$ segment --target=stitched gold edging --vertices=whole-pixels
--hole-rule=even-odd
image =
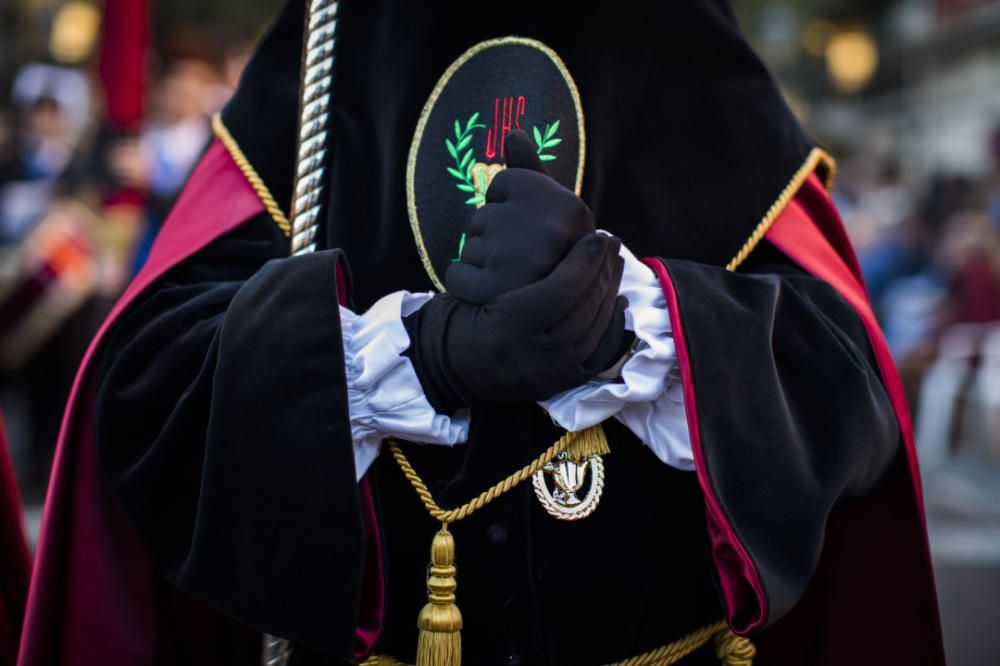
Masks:
[[[747,259],[812,173],[822,167],[824,184],[828,192],[832,190],[836,174],[836,162],[829,154],[819,148],[814,148],[796,173],[736,255],[726,266],[727,271],[734,271]]]
[[[224,125],[221,115],[217,113],[212,117],[212,126],[215,136],[221,141],[233,160],[251,185],[278,227],[286,237],[290,237],[291,225],[287,217],[282,211],[268,188],[240,148],[235,139]]]
[[[479,53],[489,48],[504,45],[514,44],[532,47],[542,52],[552,61],[568,85],[575,108],[577,122],[579,129],[579,144],[578,167],[574,189],[578,196],[581,192],[584,169],[586,146],[583,110],[578,89],[564,62],[551,48],[539,41],[530,38],[515,36],[506,36],[481,42],[468,49],[450,65],[435,86],[419,117],[408,157],[406,172],[407,206],[410,224],[424,268],[438,290],[445,291],[444,283],[435,272],[420,229],[415,197],[415,178],[417,155],[426,125],[440,95],[452,77],[466,62]]]

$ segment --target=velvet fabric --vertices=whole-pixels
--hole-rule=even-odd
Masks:
[[[586,7],[564,0],[545,2],[515,0],[500,7],[481,3],[458,5],[442,0],[418,3],[346,0],[340,3],[330,134],[326,247],[343,249],[358,279],[354,295],[361,310],[396,289],[431,290],[410,230],[405,193],[407,157],[422,108],[445,69],[469,47],[488,39],[514,34],[541,41],[560,55],[579,90],[586,132],[586,154],[581,196],[595,215],[599,227],[615,233],[638,255],[667,256],[722,266],[732,258],[814,147],[787,107],[769,73],[743,38],[727,0],[685,0],[663,3],[629,0]],[[259,47],[233,99],[223,111],[223,119],[284,210],[289,210],[297,123],[297,91],[303,0],[291,0]],[[496,90],[496,96],[521,94],[514,90]],[[491,80],[484,76],[483,90],[491,90]],[[519,73],[530,84],[531,70]]]
[[[95,368],[108,332],[123,313],[180,262],[263,212],[263,205],[221,143],[214,143],[206,152],[156,242],[150,260],[119,301],[95,339],[79,371],[63,425],[49,491],[18,664],[171,664],[254,663],[260,658],[260,634],[185,593],[157,571],[137,532],[129,523],[102,472],[95,443]],[[356,569],[381,568],[378,557],[370,558],[363,545],[375,514],[367,478],[356,491],[351,468],[351,486],[355,509],[351,514],[358,539],[353,545]],[[370,601],[371,619],[359,617],[337,637],[329,636],[346,655],[368,650],[377,632],[380,598]],[[232,604],[233,595],[265,594],[269,591],[215,577],[202,583],[212,588],[215,607]],[[178,548],[200,546],[195,529],[170,552],[176,559],[157,558],[163,572],[187,584],[198,572],[197,567],[178,566]],[[336,278],[345,271],[330,263],[327,296],[336,304],[347,281]],[[246,489],[255,501],[265,501],[267,489],[230,478],[223,470],[222,475]],[[382,592],[378,582],[357,574],[351,588]],[[154,416],[151,404],[139,405],[130,415],[142,422]],[[177,537],[193,527],[173,521],[160,527]],[[244,622],[270,624],[273,618],[241,617]],[[253,261],[243,244],[244,255],[233,257],[238,265]],[[168,489],[167,501],[181,503],[183,495]],[[259,523],[261,530],[279,531],[281,523]],[[189,319],[188,339],[196,337],[199,326]],[[279,615],[289,604],[266,604]],[[250,331],[233,331],[228,340],[250,335]],[[215,459],[207,459],[202,470],[211,473]],[[287,252],[287,241],[278,237],[276,246]],[[358,604],[359,591],[344,603]],[[261,387],[254,386],[254,396],[267,395]],[[239,512],[252,522],[254,514]],[[260,552],[263,561],[274,553]],[[238,529],[237,521],[223,521]],[[196,583],[188,590],[201,591]],[[183,456],[191,451],[169,453]]]
[[[912,430],[899,377],[868,302],[856,261],[834,207],[817,177],[812,176],[774,224],[748,270],[734,273],[681,261],[649,261],[663,283],[671,312],[685,387],[686,404],[700,481],[705,495],[712,554],[730,621],[736,631],[748,632],[770,625],[759,637],[765,663],[944,663]],[[769,263],[777,257],[805,268],[806,274]],[[717,355],[721,335],[729,341],[731,354]],[[722,282],[723,302],[705,296]],[[742,333],[734,339],[728,328],[735,325]],[[779,468],[760,461],[785,460]],[[743,383],[752,383],[756,391],[742,391]]]

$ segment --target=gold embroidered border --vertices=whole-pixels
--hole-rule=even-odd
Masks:
[[[810,153],[802,165],[782,192],[736,255],[726,266],[727,271],[734,271],[744,263],[812,173],[822,167],[824,184],[828,191],[832,190],[836,174],[836,162],[829,154],[819,148],[814,148]]]
[[[574,104],[579,132],[579,143],[578,166],[574,190],[579,195],[581,191],[584,170],[586,146],[583,110],[578,89],[564,62],[551,48],[539,41],[530,38],[515,36],[508,36],[482,41],[468,49],[451,64],[436,84],[419,117],[408,157],[406,172],[407,206],[410,225],[416,242],[423,266],[437,289],[443,292],[445,288],[441,279],[435,272],[420,229],[416,203],[415,186],[415,177],[417,156],[426,125],[439,97],[452,77],[466,62],[479,53],[487,49],[499,46],[513,44],[531,47],[540,51],[550,59],[563,77],[569,88]]]
[[[222,121],[221,115],[217,113],[212,117],[212,126],[214,134],[222,143],[234,161],[253,188],[276,224],[286,237],[290,237],[291,225],[287,217],[282,211],[268,188],[254,168]]]

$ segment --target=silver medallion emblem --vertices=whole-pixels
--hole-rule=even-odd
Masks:
[[[604,490],[604,465],[601,455],[594,455],[585,461],[578,463],[570,460],[567,453],[563,452],[534,474],[532,480],[535,494],[543,508],[552,516],[560,520],[571,521],[580,520],[589,516],[596,510]],[[589,486],[581,498],[580,493],[588,483],[588,473],[590,477]],[[550,479],[553,486],[550,490]]]

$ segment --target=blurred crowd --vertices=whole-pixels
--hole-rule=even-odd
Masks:
[[[36,496],[44,489],[64,405],[76,367],[103,316],[144,261],[156,232],[212,133],[211,117],[232,93],[249,53],[250,44],[220,50],[188,39],[155,55],[147,89],[143,94],[144,119],[130,127],[116,127],[105,118],[107,92],[92,71],[42,62],[26,63],[16,72],[6,106],[0,102],[0,398],[24,492]]]
[[[983,177],[934,173],[925,182],[904,184],[897,169],[860,157],[842,159],[835,199],[857,250],[869,293],[891,349],[904,378],[925,469],[944,462],[958,453],[990,463],[1000,463],[1000,449],[996,442],[1000,429],[987,423],[1000,415],[1000,288],[1000,126],[987,144],[995,168]]]

